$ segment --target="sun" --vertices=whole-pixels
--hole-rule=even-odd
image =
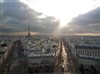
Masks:
[[[35,10],[44,14],[45,15],[52,16],[58,18],[60,22],[59,27],[62,28],[66,26],[67,27],[71,26],[69,24],[68,26],[68,22],[70,22],[72,18],[78,16],[79,14],[83,14],[99,6],[100,6],[100,1],[98,0],[93,1],[95,0],[19,0],[22,2],[26,4],[31,8]]]
[[[60,19],[59,27],[61,28],[68,27],[70,26],[67,24],[69,22],[65,19]]]

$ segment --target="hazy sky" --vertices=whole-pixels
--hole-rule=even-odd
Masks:
[[[59,32],[63,34],[84,34],[95,34],[100,33],[100,0],[2,0],[0,3],[0,27],[2,27],[2,30],[0,30],[0,32],[2,31],[6,33],[10,34],[15,32],[16,33],[25,33],[27,30],[27,26],[30,25],[31,27],[31,31],[36,34],[36,33],[49,34],[54,34]]]

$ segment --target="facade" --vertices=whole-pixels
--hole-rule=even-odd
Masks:
[[[40,66],[43,61],[46,63],[43,64],[47,65],[46,64],[54,63],[54,60],[55,52],[46,52],[45,49],[35,49],[31,48],[33,49],[28,49],[27,52],[28,59],[29,61],[29,65],[30,67],[34,67],[34,64],[36,66],[37,65],[38,66],[39,64]],[[47,62],[45,62],[45,61],[46,61]]]
[[[4,63],[2,62],[5,61],[8,56],[9,50],[8,46],[7,45],[5,46],[1,46],[4,44],[0,45],[0,64]]]
[[[78,59],[80,66],[82,64],[86,67],[84,68],[89,68],[90,66],[94,66],[96,69],[100,71],[100,47],[99,46],[95,46],[83,45],[75,45],[74,48],[73,53],[74,51],[74,54]]]
[[[6,69],[4,69],[6,65],[8,56],[9,56],[9,48],[6,43],[2,43],[4,44],[0,44],[0,74],[2,74],[2,72]]]
[[[45,56],[41,55],[37,55],[39,56],[30,57],[29,60],[29,66],[31,67],[38,66],[36,67],[43,65],[50,65],[54,63],[54,56],[48,55],[49,56],[43,55]]]

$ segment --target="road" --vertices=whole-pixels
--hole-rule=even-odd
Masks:
[[[55,68],[54,72],[55,70],[54,74],[71,74],[70,71],[72,70],[69,70],[69,62],[67,57],[68,57],[67,53],[66,52],[65,47],[62,40],[61,39],[58,50],[56,53],[55,62]]]
[[[69,44],[65,42],[63,38],[63,42],[65,50],[67,54],[67,60],[69,69],[68,69],[70,73],[71,74],[79,74],[78,67],[78,61],[74,55],[70,52],[70,48],[66,48],[70,46],[66,44]]]

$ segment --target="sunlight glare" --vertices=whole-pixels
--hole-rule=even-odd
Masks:
[[[62,27],[60,28],[67,26],[65,27],[69,27],[68,22],[70,22],[72,18],[78,16],[79,14],[83,14],[99,6],[100,6],[100,1],[98,0],[93,1],[95,0],[19,0],[22,2],[26,4],[31,8],[35,10],[44,14],[44,15],[53,16],[59,19],[60,20],[60,24],[59,27]]]

